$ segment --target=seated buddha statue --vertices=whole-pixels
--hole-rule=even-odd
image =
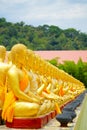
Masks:
[[[30,95],[30,97],[27,93],[27,91],[25,92],[26,87],[28,87],[29,79],[31,77],[29,77],[25,68],[21,68],[24,67],[24,61],[26,50],[26,48],[24,45],[23,48],[24,46],[23,51],[21,46],[19,50],[21,50],[23,55],[21,55],[23,60],[21,61],[19,56],[17,51],[16,50],[17,49],[12,48],[13,50],[11,51],[13,55],[14,52],[15,54],[15,56],[11,55],[12,65],[8,70],[5,75],[5,72],[4,75],[6,80],[5,83],[5,98],[3,108],[2,114],[2,118],[5,120],[12,121],[13,116],[20,116],[24,117],[29,116],[34,116],[37,112],[39,107],[40,101],[41,100],[38,100],[37,96],[36,96],[30,92],[29,93],[29,89],[28,92]],[[3,73],[0,73],[0,78],[2,74]],[[5,79],[2,76],[3,80]],[[22,113],[22,115],[18,114],[21,113]],[[14,51],[15,51],[17,52],[15,53]],[[4,69],[3,67],[2,71]],[[24,112],[21,111],[25,110],[24,111]],[[3,63],[6,64],[8,63]],[[14,61],[13,59],[14,57]],[[28,111],[30,112],[27,112]]]

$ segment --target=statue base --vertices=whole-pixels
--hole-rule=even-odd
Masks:
[[[13,122],[11,122],[11,123],[6,121],[6,126],[10,128],[19,128],[23,129],[21,128],[27,129],[25,128],[30,129],[35,129],[42,128],[44,126],[52,119],[56,116],[56,112],[54,111],[51,112],[45,115],[39,117],[31,118],[23,118],[19,117],[21,118],[17,117],[14,117]]]
[[[33,118],[35,117],[29,118],[24,118],[20,117],[19,119],[19,117],[15,117],[13,118],[13,122],[11,122],[11,123],[6,121],[6,123],[5,123],[7,127],[12,128],[19,128],[23,129],[21,128],[27,129],[25,128],[30,129],[38,129],[43,127],[44,126],[52,119],[57,115],[56,111],[53,111],[49,113],[38,117]],[[82,96],[80,95],[85,95],[85,92],[82,93],[78,95],[73,99],[69,101],[68,101],[64,104],[61,105],[60,109],[62,112],[63,108],[64,110],[66,106],[72,102],[78,98],[76,97]]]

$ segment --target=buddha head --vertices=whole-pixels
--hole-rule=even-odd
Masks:
[[[27,50],[26,62],[26,66],[28,70],[32,69],[34,60],[33,56],[34,58],[34,52],[32,50],[28,49]]]
[[[16,65],[17,67],[22,68],[20,67],[25,67],[26,65],[26,59],[27,51],[27,47],[24,45],[20,43],[16,44],[11,48],[10,56],[11,54],[11,59],[12,63]]]
[[[0,45],[0,61],[4,62],[6,54],[6,48],[2,45]]]

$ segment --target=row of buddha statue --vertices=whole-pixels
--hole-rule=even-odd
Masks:
[[[61,111],[60,109],[63,105],[72,100],[81,93],[85,90],[85,88],[84,84],[70,75],[54,66],[47,61],[42,58],[33,51],[28,49],[24,44],[18,43],[13,46],[9,52],[7,52],[5,47],[4,46],[0,46],[0,108],[2,111],[2,119],[9,121],[7,122],[12,122],[14,117],[19,117],[23,118],[28,117],[28,118],[41,116],[46,114],[52,111],[57,111],[55,112],[60,113]]]

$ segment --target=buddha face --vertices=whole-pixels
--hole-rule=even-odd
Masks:
[[[27,49],[25,45],[21,44],[17,44],[13,46],[11,50],[11,55],[12,63],[16,65],[17,67],[22,68],[20,67],[25,67],[26,65],[26,61]]]

